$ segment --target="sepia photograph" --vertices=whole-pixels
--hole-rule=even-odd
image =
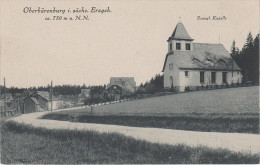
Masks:
[[[97,1],[83,0],[48,0],[44,1],[32,0],[0,0],[0,78],[1,142],[0,146],[1,164],[256,164],[260,164],[259,81],[259,34],[260,4],[258,0],[162,0],[101,0]]]

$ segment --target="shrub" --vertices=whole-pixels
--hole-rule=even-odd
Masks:
[[[185,92],[187,92],[191,91],[189,86],[186,86],[185,88]]]

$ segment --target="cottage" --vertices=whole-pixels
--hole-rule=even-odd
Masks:
[[[90,96],[91,89],[81,89],[81,93],[80,96],[85,96],[87,98],[91,97]]]
[[[116,86],[121,89],[122,89],[122,91],[127,93],[131,93],[135,92],[136,88],[136,82],[134,81],[134,77],[111,77],[110,80],[110,84],[107,85],[107,89],[114,88],[116,87],[114,86]]]
[[[1,96],[1,100],[4,100],[5,102],[9,102],[13,100],[13,97],[11,93],[3,93]]]
[[[128,95],[134,93],[136,90],[136,82],[134,81],[134,77],[112,77],[110,78],[110,82],[107,86],[108,97],[110,98],[114,98],[115,100],[119,100],[122,95]]]
[[[38,92],[34,92],[30,95],[24,101],[24,109],[23,113],[29,113],[41,111],[46,111],[51,110],[51,98],[49,92],[41,91],[36,91]],[[52,109],[54,110],[60,108],[62,105],[62,101],[54,97],[53,96],[52,103]]]
[[[196,43],[193,42],[194,39],[191,38],[187,32],[183,24],[180,21],[176,26],[172,34],[167,41],[168,43],[168,52],[166,55],[164,64],[162,72],[164,72],[164,88],[168,89],[173,88],[179,91],[184,91],[186,86],[191,89],[199,86],[214,85],[219,85],[235,83],[241,83],[242,79],[241,69],[237,65],[231,58],[228,52],[222,44]]]

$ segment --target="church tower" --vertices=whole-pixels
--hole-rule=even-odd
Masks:
[[[168,43],[168,52],[177,51],[191,51],[193,49],[192,42],[194,39],[191,38],[187,32],[184,26],[180,20],[179,22],[176,26],[172,34],[167,41]]]

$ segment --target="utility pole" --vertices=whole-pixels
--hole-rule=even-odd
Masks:
[[[4,90],[3,88],[4,96],[4,106],[5,114],[5,118],[7,115],[7,109],[6,105],[7,107],[6,96],[6,87],[5,76],[4,78]]]
[[[53,84],[51,80],[51,90],[50,91],[51,95],[50,93],[51,99],[51,113],[53,110]]]
[[[6,87],[5,76],[4,78],[4,87],[3,91],[4,95],[4,101],[6,97],[5,89]]]
[[[20,109],[20,98],[18,96],[17,105],[17,110],[19,113]]]
[[[234,66],[233,62],[233,58],[231,56],[232,60],[232,84],[233,82],[233,64]]]

